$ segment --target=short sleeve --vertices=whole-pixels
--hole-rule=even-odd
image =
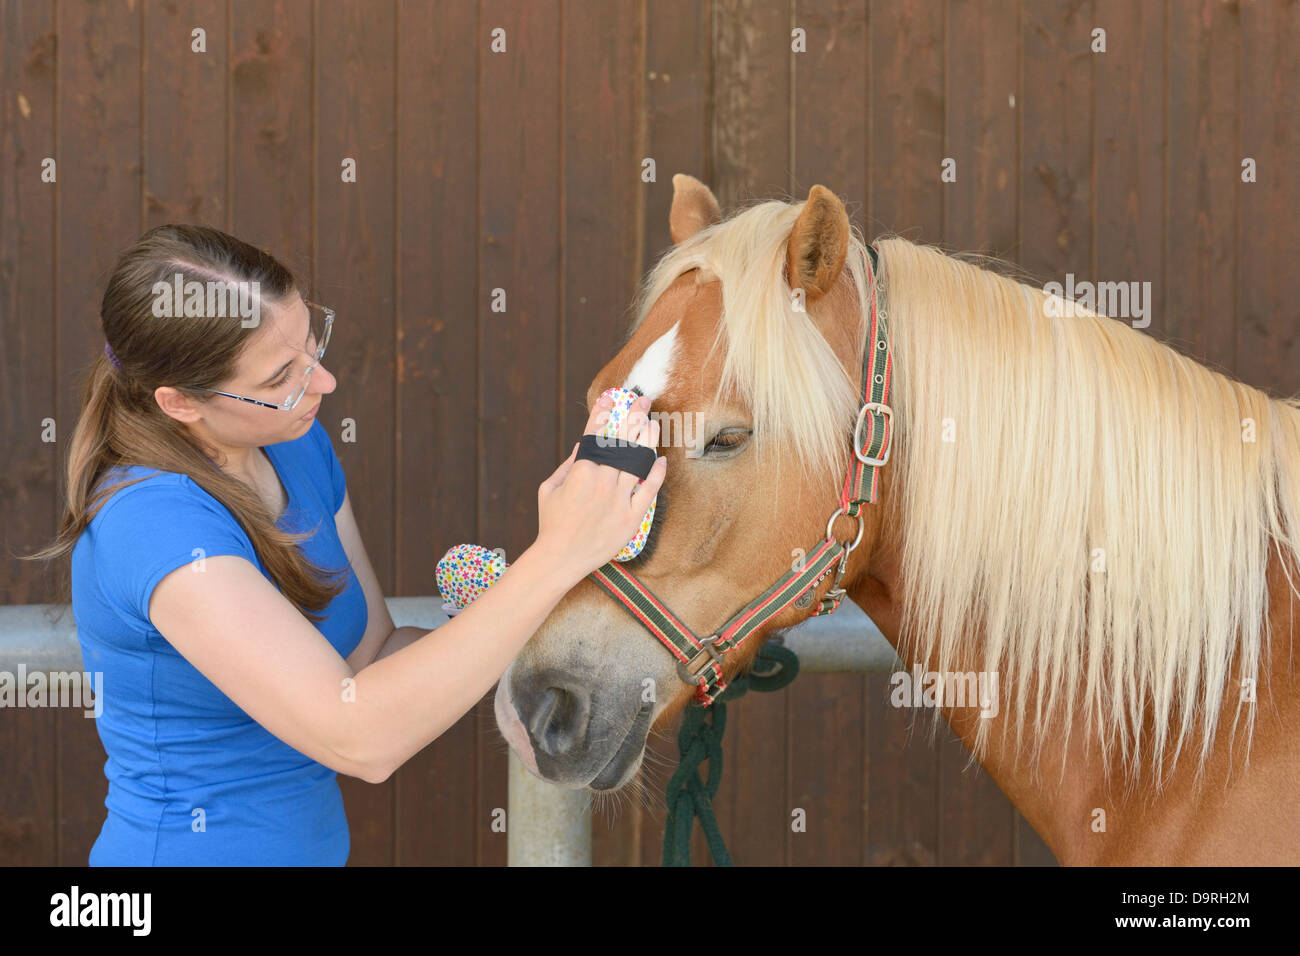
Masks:
[[[149,622],[148,606],[156,584],[173,571],[199,559],[225,555],[243,556],[257,567],[257,555],[243,529],[223,505],[183,475],[174,481],[144,482],[118,490],[95,517],[94,564],[105,596],[118,608]]]
[[[321,453],[325,461],[333,498],[333,508],[332,515],[337,513],[343,504],[346,493],[346,477],[340,461],[333,447],[331,437],[317,418],[313,423],[311,430],[320,447]]]

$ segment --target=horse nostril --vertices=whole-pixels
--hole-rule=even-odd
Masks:
[[[585,730],[587,708],[585,700],[566,688],[550,686],[533,695],[526,695],[517,703],[534,748],[551,756],[561,756],[569,752],[582,740]]]

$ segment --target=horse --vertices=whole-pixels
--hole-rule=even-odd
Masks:
[[[1300,401],[1275,397],[1206,367],[1126,323],[1019,280],[992,260],[963,257],[890,234],[869,246],[833,192],[817,184],[803,202],[754,201],[725,218],[707,185],[678,173],[669,219],[672,245],[643,279],[627,341],[591,381],[587,406],[613,384],[649,395],[661,423],[682,416],[697,423],[693,442],[659,436],[669,467],[650,541],[628,569],[695,634],[706,634],[803,558],[809,541],[851,539],[834,582],[823,575],[812,591],[822,600],[836,584],[871,617],[908,669],[930,674],[933,707],[1064,865],[1300,864],[1300,818],[1292,807],[1300,776],[1300,730],[1292,605],[1300,539]],[[672,654],[591,575],[577,584],[555,607],[497,684],[495,710],[499,731],[531,772],[560,787],[615,794],[638,778],[650,733],[700,701]],[[861,423],[863,365],[874,301],[892,362],[890,445],[873,501],[854,517],[836,510]],[[719,663],[723,682],[748,669],[761,641],[809,618],[806,602],[787,605]],[[945,675],[992,675],[997,700],[974,702],[936,690]]]

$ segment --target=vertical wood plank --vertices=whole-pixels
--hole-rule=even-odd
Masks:
[[[33,0],[6,0],[0,4],[0,149],[4,162],[0,166],[0,429],[6,453],[0,464],[0,499],[4,521],[0,525],[0,602],[16,604],[64,601],[53,586],[55,567],[12,557],[42,547],[53,537],[61,510],[56,493],[59,444],[42,440],[42,421],[55,417],[55,316],[58,302],[55,278],[55,232],[56,184],[41,181],[43,158],[57,157],[55,120],[56,42],[51,7]],[[0,715],[0,770],[11,785],[0,789],[0,866],[50,865],[57,860],[56,726],[47,710],[7,710]],[[70,439],[73,421],[56,420],[57,434]]]
[[[1251,3],[1241,7],[1241,88],[1239,94],[1240,130],[1233,187],[1240,197],[1240,225],[1238,231],[1237,372],[1245,381],[1271,390],[1279,396],[1300,393],[1300,312],[1293,286],[1295,250],[1300,249],[1300,178],[1295,159],[1300,153],[1300,131],[1295,120],[1300,114],[1300,5]],[[1248,156],[1256,161],[1256,183],[1241,182],[1241,161]]]
[[[1147,281],[1151,283],[1151,326],[1144,331],[1159,337],[1168,317],[1164,276],[1165,194],[1164,8],[1157,4],[1132,4],[1119,0],[1097,0],[1097,22],[1107,29],[1107,53],[1095,55],[1096,120],[1095,267],[1098,276],[1111,281]]]
[[[940,782],[938,752],[928,734],[929,715],[891,705],[889,675],[871,674],[867,682],[866,710],[869,732],[867,753],[863,770],[867,778],[867,826],[862,864],[870,866],[931,866],[939,862],[939,834]]]
[[[196,222],[224,229],[225,221],[226,152],[227,24],[225,0],[180,0],[174,3],[150,2],[144,2],[144,73],[145,229],[168,222]],[[203,28],[206,52],[194,52],[191,30]]]
[[[869,42],[867,0],[795,0],[795,26],[805,31],[807,51],[793,54],[792,114],[793,161],[793,202],[803,201],[812,185],[820,183],[833,190],[845,203],[852,220],[861,227],[866,216],[871,102],[869,68],[872,55]]]
[[[945,8],[943,0],[873,0],[871,11],[872,93],[869,104],[871,123],[870,215],[877,228],[866,232],[869,239],[879,232],[900,234],[913,241],[938,243],[943,237],[944,186],[939,179],[945,132]],[[889,706],[889,675],[872,674],[865,681],[868,739],[864,770],[867,781],[867,816],[863,863],[870,865],[933,865],[938,861],[938,753],[924,736],[913,739],[914,711]]]
[[[397,384],[397,594],[417,596],[436,592],[432,573],[438,559],[454,544],[476,540],[476,472],[465,451],[475,448],[478,345],[474,321],[479,301],[476,271],[478,145],[473,134],[477,120],[477,6],[436,4],[430,0],[402,0],[398,7],[397,112]],[[396,862],[400,865],[474,865],[476,840],[468,821],[479,820],[474,781],[463,769],[474,766],[478,749],[478,715],[471,711],[396,772]]]
[[[312,37],[313,9],[311,0],[233,0],[231,7],[228,148],[231,161],[229,182],[229,230],[236,236],[271,252],[298,275],[300,282],[312,287],[313,137],[312,94]],[[319,419],[338,443],[338,417],[331,410]],[[331,371],[336,360],[331,352]]]
[[[940,242],[943,237],[943,187],[938,177],[944,153],[945,113],[945,8],[943,0],[871,0],[871,57],[872,93],[868,107],[871,123],[870,214],[873,227],[866,232],[868,240],[882,232],[899,234],[915,242]]]
[[[355,442],[334,440],[348,478],[350,499],[376,574],[386,595],[394,590],[394,446],[396,345],[394,290],[396,152],[394,122],[396,17],[394,2],[370,3],[353,1],[317,6],[314,62],[316,145],[314,262],[318,299],[338,311],[330,351],[338,389],[324,399],[331,411],[327,420],[355,422]],[[340,775],[352,837],[349,865],[384,865],[393,863],[395,783],[391,778],[378,786]],[[343,180],[344,161],[355,161],[355,182]]]
[[[1,7],[0,60],[0,151],[6,160],[0,170],[0,356],[0,424],[7,452],[0,464],[0,497],[4,502],[4,552],[0,557],[0,601],[16,604],[60,601],[49,566],[12,557],[44,546],[53,537],[62,508],[56,493],[56,472],[61,461],[58,442],[43,441],[43,420],[55,417],[54,392],[55,324],[51,321],[56,305],[54,234],[57,183],[42,182],[42,164],[47,157],[56,159],[55,103],[56,44],[51,10],[44,4],[9,0]],[[56,436],[70,438],[74,420],[56,421]]]
[[[795,25],[805,30],[806,52],[794,54],[793,107],[794,201],[803,201],[812,185],[821,183],[843,200],[852,220],[866,234],[869,94],[868,66],[870,58],[866,0],[796,0]],[[807,674],[796,679],[786,692],[789,699],[788,739],[790,805],[784,808],[790,865],[858,865],[861,861],[865,832],[863,759],[866,745],[865,674]],[[835,509],[838,488],[823,488],[827,515]],[[797,809],[803,812],[806,830],[793,832],[791,814]],[[809,529],[805,539],[814,540],[824,529]]]
[[[790,198],[792,186],[791,76],[792,68],[791,32],[794,26],[793,0],[766,3],[761,0],[717,0],[715,7],[713,61],[714,90],[713,133],[715,192],[724,215],[730,215],[737,205],[774,198]]]
[[[1020,28],[1023,41],[1023,101],[1020,112],[1023,129],[1030,131],[1023,138],[1019,203],[1020,264],[1034,279],[1064,281],[1065,273],[1073,273],[1077,280],[1115,277],[1092,275],[1092,71],[1099,56],[1090,51],[1090,29],[1098,22],[1091,1],[1053,0],[1024,6]]]
[[[784,807],[790,866],[861,866],[865,837],[866,782],[864,764],[868,725],[863,690],[867,678],[861,674],[803,674],[790,685],[790,806]],[[801,814],[803,830],[792,831],[795,811]]]
[[[558,410],[563,385],[559,368],[562,195],[562,8],[557,0],[520,5],[499,0],[484,0],[476,42],[480,46],[479,111],[480,156],[478,317],[481,348],[479,408],[479,544],[504,548],[510,561],[532,542],[537,533],[536,488],[556,467],[553,454],[560,425]],[[489,830],[491,810],[507,806],[506,765],[489,693],[479,705],[479,817],[475,820],[479,865],[504,865],[507,856],[504,835]],[[493,31],[504,29],[505,51],[492,53]],[[492,311],[495,289],[504,290],[506,311]]]
[[[945,156],[957,159],[956,181],[945,185],[945,243],[952,249],[983,251],[1014,260],[1018,253],[1018,131],[1023,100],[1019,74],[1018,4],[1010,0],[977,3],[964,0],[949,0],[946,78],[947,95]],[[969,754],[947,727],[941,729],[939,754],[940,806],[938,863],[945,865],[991,864],[1008,866],[1013,860],[1014,811],[994,782],[975,764],[968,768]]]
[[[945,242],[951,250],[981,251],[1013,260],[1018,252],[1017,219],[1018,132],[1020,120],[1019,60],[1017,6],[1016,0],[949,0],[947,14],[946,112],[945,156],[956,160],[956,182],[944,184],[945,210]]]
[[[672,176],[677,173],[690,174],[713,188],[716,178],[712,146],[711,112],[713,101],[713,21],[711,0],[653,0],[644,3],[645,56],[644,77],[644,156],[654,159],[657,172],[656,183],[646,185],[641,257],[641,269],[647,272],[672,244],[668,227],[673,193]]]
[[[120,252],[137,239],[142,227],[141,72],[142,6],[63,2],[58,5],[59,76],[57,93],[59,181],[57,197],[58,300],[56,366],[61,449],[65,447],[80,408],[80,396],[90,364],[104,347],[99,308],[107,276]],[[84,865],[104,821],[107,781],[102,771],[105,755],[93,722],[74,711],[57,713],[59,865]]]
[[[1168,141],[1167,162],[1167,209],[1164,323],[1153,322],[1150,330],[1181,351],[1215,369],[1231,374],[1236,366],[1235,346],[1237,200],[1241,186],[1237,136],[1238,79],[1240,40],[1237,3],[1201,0],[1173,5],[1166,16]]]

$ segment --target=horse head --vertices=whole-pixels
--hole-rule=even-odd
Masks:
[[[660,427],[660,452],[670,461],[652,533],[642,553],[624,565],[696,635],[711,634],[806,557],[809,546],[825,539],[851,459],[864,347],[865,247],[836,195],[816,185],[803,203],[763,202],[723,219],[713,192],[691,176],[675,175],[669,230],[674,244],[645,278],[627,344],[590,381],[587,408],[611,385],[650,395]],[[681,678],[674,655],[589,576],[559,602],[498,683],[495,706],[499,729],[527,767],[543,779],[565,788],[616,791],[635,778],[644,758],[648,735],[690,704],[696,688]],[[832,520],[833,533],[859,544],[845,557],[842,580],[824,580],[807,595],[816,600],[835,583],[846,586],[865,569],[880,527],[879,510],[866,505],[858,522],[844,514]],[[765,637],[809,617],[808,598],[769,619],[724,659],[723,681],[746,669]]]

